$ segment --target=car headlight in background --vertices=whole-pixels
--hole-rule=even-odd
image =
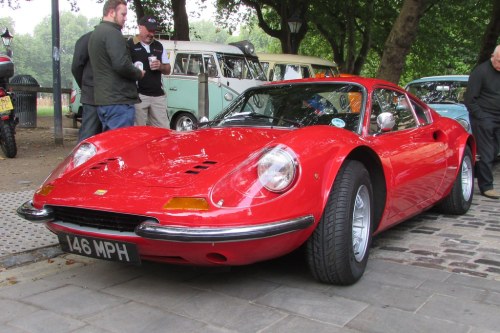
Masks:
[[[279,147],[276,147],[263,154],[263,155],[258,162],[257,169],[259,180],[265,188],[272,192],[277,192],[279,193],[287,190],[292,185],[295,178],[297,167],[296,159],[293,153]]]
[[[96,147],[93,144],[89,143],[82,143],[77,149],[74,154],[73,159],[73,165],[75,168],[79,166],[87,161],[95,155],[97,151]]]
[[[457,121],[463,126],[466,131],[470,132],[470,126],[469,122],[465,119],[461,118],[456,118],[456,122]]]

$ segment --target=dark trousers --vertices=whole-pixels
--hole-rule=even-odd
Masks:
[[[81,127],[79,133],[79,142],[84,140],[90,137],[102,132],[102,126],[97,111],[97,106],[92,105],[88,104],[83,104],[82,120]]]
[[[479,189],[482,193],[486,191],[494,188],[493,184],[494,180],[493,175],[493,164],[496,157],[499,152],[500,146],[499,147],[500,133],[500,118],[483,118],[479,119],[472,117],[470,118],[473,134],[476,140],[477,152],[479,159],[476,163],[475,170]]]

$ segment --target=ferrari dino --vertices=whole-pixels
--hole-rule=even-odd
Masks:
[[[211,121],[201,122],[196,130],[186,132],[150,127],[131,127],[107,132],[85,140],[54,170],[29,201],[18,208],[18,214],[28,220],[43,223],[57,236],[64,251],[85,256],[136,264],[146,260],[189,265],[244,265],[282,256],[303,246],[312,275],[321,282],[346,285],[355,283],[365,272],[372,236],[432,207],[446,214],[465,214],[471,205],[474,183],[473,169],[476,152],[474,138],[455,120],[441,116],[410,93],[395,85],[381,80],[355,77],[286,81],[248,89]]]

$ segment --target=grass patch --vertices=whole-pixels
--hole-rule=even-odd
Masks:
[[[54,114],[54,109],[53,107],[39,106],[37,108],[37,115],[40,116],[53,116]],[[69,112],[70,112],[68,107],[62,107],[62,113],[63,115]]]

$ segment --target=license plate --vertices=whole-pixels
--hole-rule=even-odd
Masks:
[[[136,264],[140,264],[140,257],[136,245],[131,243],[106,240],[92,237],[85,237],[66,234],[58,234],[60,244],[63,251],[84,256],[100,259]]]
[[[3,96],[5,97],[0,97],[0,112],[11,110],[14,108],[12,102],[10,98],[10,96]]]

